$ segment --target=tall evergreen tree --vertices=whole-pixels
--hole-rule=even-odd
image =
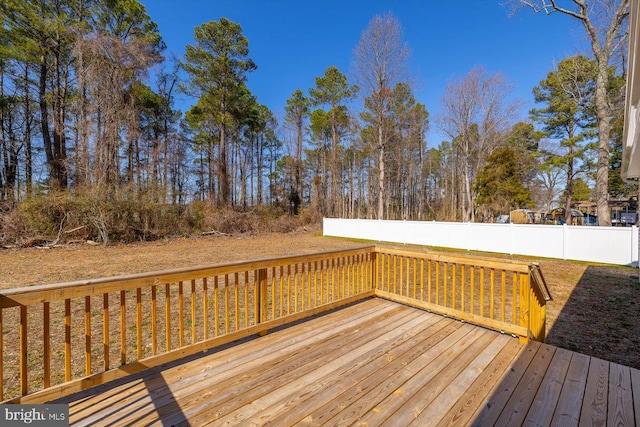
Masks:
[[[593,149],[595,118],[593,111],[593,99],[595,88],[595,80],[597,73],[597,63],[583,56],[574,56],[561,61],[533,91],[536,102],[544,104],[543,108],[531,110],[532,117],[542,125],[546,135],[559,140],[560,146],[565,150],[562,154],[549,156],[547,160],[563,167],[566,173],[565,206],[566,210],[566,222],[571,224],[570,209],[573,192],[573,179],[588,166],[588,155]]]
[[[341,179],[339,168],[338,155],[341,138],[341,128],[346,126],[345,122],[348,118],[345,106],[346,102],[355,97],[358,90],[357,86],[349,84],[345,75],[335,66],[331,66],[325,70],[324,75],[315,79],[316,86],[308,90],[314,105],[328,105],[329,108],[328,113],[330,121],[331,131],[331,145],[329,167],[331,173],[330,180],[330,185],[329,214],[332,215],[336,214],[339,200],[338,191]]]
[[[187,93],[200,97],[201,111],[212,119],[217,129],[217,142],[219,146],[217,160],[217,169],[220,189],[219,202],[223,205],[232,204],[230,178],[228,169],[229,161],[229,144],[227,136],[227,128],[230,118],[230,100],[234,93],[246,80],[246,74],[258,68],[249,57],[248,41],[244,36],[240,25],[221,17],[219,22],[212,21],[195,28],[195,45],[186,45],[185,60],[182,66],[189,76],[189,85],[185,87]]]
[[[291,200],[293,207],[294,214],[297,214],[303,193],[302,166],[303,141],[304,129],[304,122],[310,111],[310,101],[300,89],[296,89],[287,101],[285,108],[285,119],[296,127],[296,141],[294,173],[295,177],[294,189],[291,193]]]

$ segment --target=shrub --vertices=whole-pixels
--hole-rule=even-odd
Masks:
[[[245,211],[237,209],[216,207],[206,202],[196,202],[183,206],[159,203],[145,196],[110,198],[99,188],[76,193],[64,192],[37,195],[16,206],[0,210],[0,244],[28,245],[33,242],[65,243],[90,239],[105,244],[112,242],[128,242],[142,240],[151,240],[195,233],[212,232],[228,234],[247,233],[292,232],[304,226],[316,223],[320,220],[314,210],[303,210],[298,217],[289,216],[282,208],[271,206],[255,207]]]

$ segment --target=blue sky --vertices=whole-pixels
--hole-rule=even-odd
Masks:
[[[166,57],[174,55],[181,59],[186,44],[193,44],[193,30],[197,25],[224,17],[240,24],[249,42],[250,56],[259,67],[249,75],[247,85],[258,98],[259,102],[266,105],[281,119],[286,101],[295,89],[308,90],[328,66],[335,65],[346,74],[350,73],[352,52],[372,16],[390,11],[398,18],[405,30],[404,37],[413,51],[410,67],[419,80],[415,98],[426,105],[432,116],[437,115],[448,79],[465,75],[476,65],[482,65],[491,73],[502,72],[514,85],[514,96],[526,102],[521,115],[526,118],[528,110],[534,106],[531,91],[562,58],[589,51],[582,30],[571,18],[558,14],[547,16],[524,10],[511,18],[502,0],[406,0],[402,1],[326,0],[250,0],[142,0],[150,16],[157,24],[167,46]],[[437,145],[441,139],[432,123],[433,130],[428,137],[430,145]],[[186,109],[193,102],[182,98],[180,109]]]

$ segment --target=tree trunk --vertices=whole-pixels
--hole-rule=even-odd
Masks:
[[[219,148],[218,159],[220,182],[220,203],[224,206],[230,206],[230,185],[228,171],[228,165],[227,152],[228,150],[225,132],[225,123],[224,123],[226,115],[225,103],[223,99],[221,107],[222,123],[220,124],[219,137]]]
[[[332,145],[330,161],[331,185],[331,195],[329,203],[329,215],[335,215],[337,211],[337,207],[338,199],[337,195],[338,183],[338,174],[337,155],[338,139],[335,109],[333,106],[332,111]]]
[[[60,188],[61,184],[57,179],[57,175],[55,173],[53,147],[49,125],[49,116],[48,105],[46,95],[46,88],[48,68],[44,57],[41,57],[39,76],[39,89],[38,93],[39,97],[39,104],[41,120],[41,132],[45,153],[46,162],[49,175],[49,185],[55,189]]]
[[[568,225],[572,225],[571,205],[572,201],[573,183],[573,167],[574,169],[573,160],[573,156],[568,163],[567,168],[567,181],[566,188],[565,211],[565,223]],[[569,155],[571,156],[573,155],[573,151],[571,148]]]
[[[378,163],[379,167],[378,182],[378,202],[377,217],[380,221],[384,219],[384,206],[385,184],[385,149],[383,139],[383,128],[382,124],[379,124],[378,129],[378,146],[379,152]]]
[[[610,110],[607,98],[608,75],[607,64],[605,61],[598,61],[598,74],[596,82],[596,91],[595,96],[596,112],[598,123],[598,135],[599,139],[598,148],[597,174],[596,185],[596,194],[598,225],[603,226],[610,226],[611,222],[610,211],[608,201],[609,146],[610,140],[610,121],[609,123]]]

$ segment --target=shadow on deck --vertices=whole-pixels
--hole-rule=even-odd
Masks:
[[[640,371],[536,342],[525,344],[514,337],[379,298],[373,298],[278,330],[262,337],[253,337],[76,394],[55,401],[70,404],[71,423],[79,425],[104,424],[279,425],[305,424],[314,425],[378,424],[405,425],[570,425],[589,420],[601,425],[612,425],[619,419],[623,425],[633,425],[640,408],[631,391],[640,392]]]

